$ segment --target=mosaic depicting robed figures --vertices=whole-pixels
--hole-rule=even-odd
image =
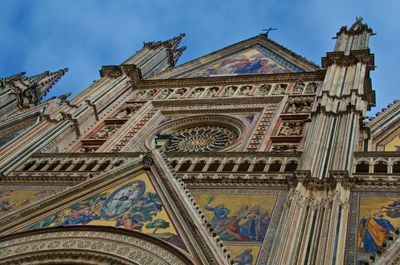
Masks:
[[[256,45],[251,48],[229,57],[222,60],[214,64],[208,66],[203,69],[196,71],[185,76],[186,77],[203,77],[214,76],[231,75],[254,74],[264,74],[296,72],[300,70],[293,65],[292,65],[265,48],[259,45]]]
[[[358,255],[357,259],[360,261],[365,260],[373,253],[381,253],[386,241],[393,235],[399,233],[400,225],[400,197],[371,197],[360,197],[359,218],[357,230],[357,241]]]
[[[14,211],[40,200],[55,194],[63,190],[63,187],[27,187],[23,188],[19,187],[18,188],[5,186],[0,188],[0,216],[8,214]]]
[[[203,208],[206,216],[214,230],[224,242],[228,248],[234,261],[240,265],[249,265],[256,264],[257,258],[259,252],[267,231],[273,209],[276,199],[276,195],[247,195],[239,194],[235,195],[221,194],[197,194],[195,196],[197,201]]]
[[[170,219],[160,198],[146,174],[142,174],[137,177],[89,198],[81,202],[76,203],[59,212],[53,214],[41,221],[30,226],[27,230],[31,230],[41,228],[58,226],[81,225],[93,225],[110,226],[139,231],[151,235],[181,248],[186,249],[182,241]]]

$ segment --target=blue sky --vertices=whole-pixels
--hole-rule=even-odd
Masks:
[[[371,38],[370,47],[375,56],[377,68],[372,74],[373,87],[377,94],[377,107],[372,110],[373,114],[400,96],[398,89],[400,75],[397,70],[400,53],[398,46],[400,42],[400,1],[371,0],[357,1],[344,0],[326,1],[319,0],[311,1],[267,0],[253,1],[236,1],[214,0],[192,1],[187,0],[131,1],[113,0],[107,1],[95,0],[40,0],[34,1],[0,0],[0,76],[7,76],[24,70],[29,74],[36,74],[46,70],[57,70],[68,66],[70,70],[51,91],[50,96],[57,95],[70,91],[74,95],[85,88],[94,80],[99,78],[98,70],[104,65],[119,64],[142,47],[143,41],[164,40],[184,32],[187,36],[183,42],[188,48],[178,63],[182,63],[260,33],[262,29],[272,26],[279,29],[269,34],[272,39],[319,65],[326,52],[333,50],[334,42],[333,37],[342,25],[351,25],[357,16],[362,16],[378,35]]]

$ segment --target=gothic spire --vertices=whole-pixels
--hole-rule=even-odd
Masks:
[[[28,108],[32,106],[40,104],[40,100],[46,95],[49,90],[69,69],[65,68],[55,72],[46,71],[39,74],[27,77],[24,72],[8,77],[0,79],[0,87],[3,92],[0,96],[0,116],[5,116],[13,113],[23,108]]]
[[[165,41],[158,41],[148,42],[144,42],[144,48],[152,49],[156,49],[160,47],[175,49],[186,35],[183,33],[179,34],[181,35],[172,38]]]
[[[42,74],[44,74],[40,79],[36,81],[37,85],[37,92],[39,97],[38,98],[39,100],[44,97],[53,85],[57,83],[60,78],[68,71],[68,68],[64,68],[55,72],[51,72],[47,71]]]

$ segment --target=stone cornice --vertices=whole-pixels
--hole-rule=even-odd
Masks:
[[[200,152],[202,153],[194,152],[167,152],[164,154],[168,157],[301,157],[302,153],[303,152],[209,152],[211,153],[205,152]]]
[[[374,151],[370,152],[354,152],[354,157],[400,157],[400,152],[396,151]]]
[[[227,98],[223,97],[215,98],[204,98],[196,99],[195,105],[193,100],[188,99],[174,100],[166,100],[154,101],[152,102],[153,106],[158,107],[175,107],[194,106],[200,106],[205,105],[203,106],[216,105],[224,105],[241,104],[243,105],[256,104],[279,103],[283,98],[282,94],[277,96],[255,97],[245,97]]]
[[[0,179],[0,184],[4,186],[5,185],[54,185],[69,186],[77,184],[91,178],[95,175],[99,174],[101,172],[84,172],[78,173],[74,172],[70,174],[60,175],[57,173],[49,173],[47,174],[39,171],[37,175],[26,175],[26,174],[19,176],[20,175],[12,176],[2,176]]]
[[[308,81],[323,81],[325,74],[325,70],[318,70],[311,72],[288,73],[272,74],[257,74],[249,75],[227,76],[213,77],[191,78],[165,79],[140,80],[140,81],[135,87],[135,89],[145,89],[165,87],[177,87],[200,86],[230,85],[237,84],[265,83],[282,82],[282,83],[295,82],[299,80]]]
[[[350,51],[350,55],[345,55],[344,51],[328,52],[326,55],[326,57],[322,57],[322,65],[325,69],[326,68],[334,64],[342,66],[349,66],[354,65],[358,63],[366,64],[368,70],[372,70],[375,68],[374,55],[375,54],[371,54],[369,49],[366,50],[356,50]]]
[[[375,176],[371,176],[374,174],[369,174],[365,175],[355,175],[350,178],[355,180],[353,185],[352,190],[357,191],[375,191],[379,190],[382,191],[386,190],[391,191],[399,191],[400,187],[400,182],[398,177],[394,177],[390,178],[386,175],[378,174]]]
[[[104,157],[139,157],[140,155],[144,155],[147,153],[143,152],[126,152],[122,153],[118,152],[105,152],[103,153],[36,153],[31,156],[33,158],[59,158],[57,157],[66,158],[76,158],[74,157],[83,158]]]

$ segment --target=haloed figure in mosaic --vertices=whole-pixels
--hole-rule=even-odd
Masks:
[[[376,214],[373,216],[369,216],[361,218],[359,225],[359,247],[365,251],[369,253],[378,252],[381,247],[382,247],[384,242],[387,238],[390,232],[392,232],[395,230],[393,226],[389,220],[383,218],[383,214]]]
[[[389,202],[385,205],[381,206],[379,211],[372,215],[362,217],[359,222],[358,231],[358,240],[359,248],[364,251],[368,253],[377,253],[381,250],[384,245],[384,243],[388,238],[390,234],[395,233],[396,229],[395,225],[396,225],[398,218],[400,219],[400,200],[396,199]]]
[[[253,263],[253,255],[251,254],[252,250],[253,249],[244,249],[240,254],[233,259],[234,263],[238,265],[252,265]]]
[[[270,217],[268,211],[262,209],[259,205],[251,206],[246,205],[237,210],[233,215],[229,209],[225,208],[223,204],[216,205],[214,207],[210,205],[213,201],[215,197],[210,196],[205,206],[205,210],[213,212],[214,216],[211,222],[211,224],[222,240],[237,241],[262,241],[265,235],[269,223]]]

